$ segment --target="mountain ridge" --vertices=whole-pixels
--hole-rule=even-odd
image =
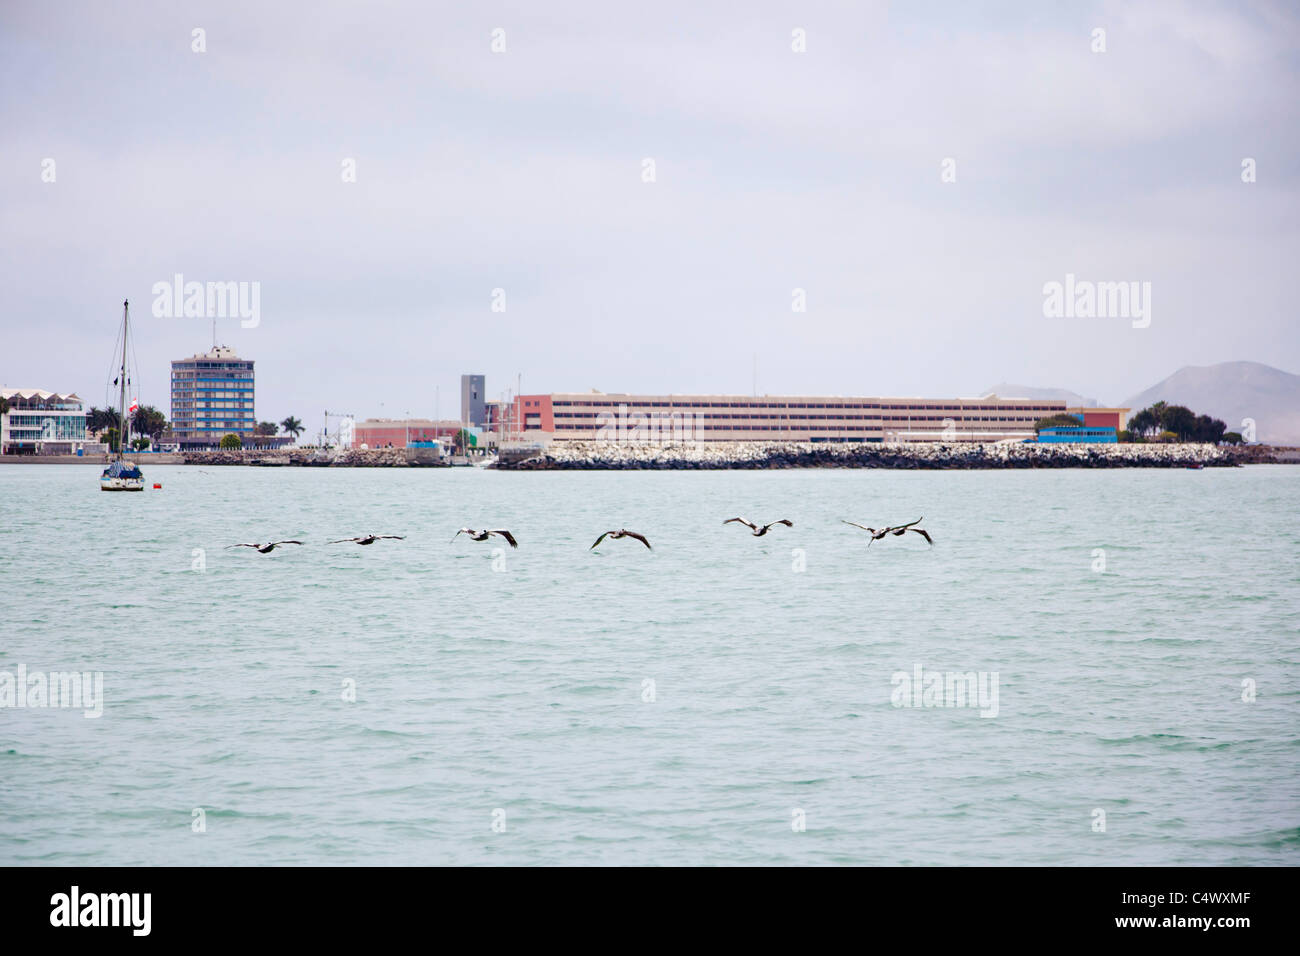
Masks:
[[[1229,431],[1239,431],[1249,439],[1247,421],[1254,421],[1256,441],[1271,444],[1300,444],[1300,376],[1255,361],[1232,361],[1203,366],[1184,366],[1160,382],[1129,397],[1123,404],[1136,411],[1159,401],[1186,406],[1198,414],[1208,414],[1224,421]]]
[[[1136,412],[1159,401],[1186,406],[1198,414],[1207,414],[1225,421],[1228,430],[1240,432],[1250,441],[1248,421],[1253,421],[1255,430],[1254,440],[1267,444],[1300,445],[1300,376],[1260,362],[1241,360],[1198,366],[1183,366],[1159,382],[1130,396],[1118,405]],[[1026,386],[1003,382],[993,386],[984,393],[1007,397],[1065,401],[1070,406],[1098,407],[1098,400],[1067,389]]]

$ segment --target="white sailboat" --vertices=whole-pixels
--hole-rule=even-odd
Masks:
[[[123,302],[124,308],[122,335],[122,354],[118,380],[120,387],[118,408],[120,419],[118,451],[115,458],[110,454],[110,464],[103,472],[100,479],[100,488],[104,491],[144,491],[144,476],[135,463],[126,460],[126,451],[130,446],[130,423],[127,404],[128,378],[127,365],[129,326],[129,300]]]

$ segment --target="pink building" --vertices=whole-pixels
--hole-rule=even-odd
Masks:
[[[405,448],[410,442],[439,440],[450,446],[460,428],[464,427],[460,422],[444,420],[438,421],[419,419],[369,419],[358,423],[354,427],[354,445],[359,446],[364,445],[370,449],[388,447]]]
[[[589,392],[521,395],[509,403],[492,403],[488,425],[498,439],[540,437],[558,440],[825,441],[848,442],[893,441],[994,441],[1033,438],[1037,420],[1071,411],[1084,413],[1086,423],[1122,428],[1127,409],[1068,409],[1064,401],[997,397],[937,399],[825,396],[655,395]]]

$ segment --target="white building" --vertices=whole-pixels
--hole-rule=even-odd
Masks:
[[[87,445],[86,415],[82,400],[73,393],[62,394],[36,389],[12,388],[0,386],[0,395],[8,403],[9,411],[0,418],[0,452],[7,454],[25,454],[44,455],[75,454]]]

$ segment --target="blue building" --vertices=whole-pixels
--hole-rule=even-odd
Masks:
[[[1118,439],[1116,429],[1112,427],[1090,427],[1082,425],[1078,427],[1059,427],[1045,428],[1039,431],[1037,439],[1038,443],[1117,443]]]
[[[255,442],[256,421],[254,407],[254,361],[239,358],[232,348],[215,346],[211,351],[172,362],[171,385],[171,421],[176,440],[182,449],[216,447],[225,435],[235,433],[246,446]]]

